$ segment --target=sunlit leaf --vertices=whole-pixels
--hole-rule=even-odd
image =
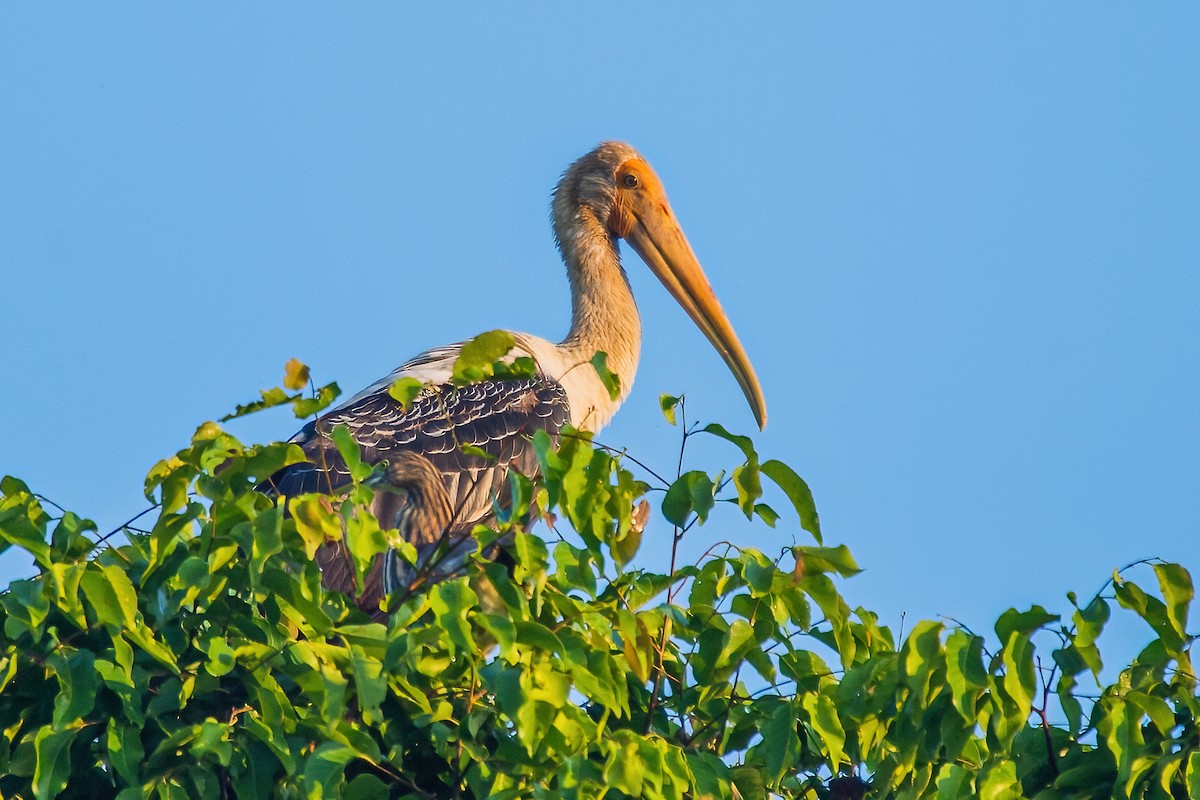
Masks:
[[[494,330],[483,333],[464,343],[452,368],[452,382],[456,385],[464,385],[488,379],[494,375],[493,364],[511,351],[515,345],[515,340],[510,332],[502,330]]]
[[[792,548],[793,553],[799,562],[803,563],[805,574],[812,574],[833,572],[846,577],[850,577],[862,571],[857,564],[847,546],[843,544],[836,547],[797,546]]]
[[[330,431],[330,436],[350,473],[352,479],[357,482],[362,480],[372,473],[373,467],[362,462],[362,452],[359,444],[345,424],[339,423]]]
[[[414,377],[408,376],[401,376],[389,386],[388,394],[400,404],[402,408],[406,409],[410,406],[426,387],[426,383]]]
[[[659,399],[660,407],[663,416],[666,421],[673,426],[677,424],[676,414],[676,410],[683,398],[666,394],[662,394]]]
[[[57,796],[66,786],[71,774],[70,746],[78,733],[78,729],[55,730],[47,725],[38,730],[35,740],[36,768],[33,777],[33,791],[38,798],[49,798]]]
[[[1060,619],[1060,615],[1052,614],[1039,605],[1034,605],[1027,611],[1019,612],[1015,609],[1009,609],[1002,614],[995,624],[995,630],[998,638],[1002,643],[1006,643],[1014,633],[1027,638],[1034,632]]]
[[[773,481],[783,490],[798,514],[802,527],[813,535],[818,544],[823,544],[819,520],[811,491],[805,481],[783,462],[773,459],[761,464],[761,472]]]
[[[1187,638],[1188,611],[1194,596],[1194,589],[1190,573],[1181,564],[1162,563],[1153,565],[1166,606],[1167,617],[1175,632],[1183,639]]]
[[[234,411],[220,418],[219,422],[225,422],[280,405],[302,399],[302,395],[298,393],[290,396],[283,388],[277,387],[260,391],[261,399],[244,405],[237,405]]]
[[[304,419],[319,413],[332,404],[335,399],[340,395],[341,391],[338,384],[334,382],[318,388],[314,397],[306,397],[299,395],[293,399],[293,412],[296,418]]]
[[[304,388],[308,385],[310,377],[310,372],[308,367],[296,358],[291,358],[285,366],[285,376],[283,382],[284,388],[289,390],[296,391]]]

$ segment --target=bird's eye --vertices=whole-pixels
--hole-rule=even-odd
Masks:
[[[640,186],[640,182],[637,176],[632,173],[627,173],[622,176],[621,182],[624,187],[630,189],[635,189]]]

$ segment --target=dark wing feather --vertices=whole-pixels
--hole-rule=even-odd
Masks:
[[[555,438],[570,418],[566,392],[557,382],[541,377],[481,382],[461,387],[446,384],[425,389],[407,409],[383,390],[364,396],[306,426],[293,438],[307,453],[310,462],[291,465],[273,475],[268,484],[279,494],[291,496],[309,492],[334,493],[349,482],[349,470],[328,435],[336,425],[344,424],[359,444],[364,462],[375,463],[403,450],[421,453],[444,477],[455,515],[450,530],[468,532],[476,524],[490,519],[493,500],[502,488],[509,468],[533,475],[538,465],[529,439],[540,429]],[[461,452],[464,445],[476,446],[490,457]]]

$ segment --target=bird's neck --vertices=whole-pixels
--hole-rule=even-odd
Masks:
[[[598,351],[607,354],[606,367],[620,379],[620,397],[613,406],[627,395],[637,370],[641,339],[640,317],[627,278],[621,265],[616,240],[596,217],[583,209],[558,234],[563,257],[567,265],[572,299],[572,319],[570,331],[559,347],[587,363]]]

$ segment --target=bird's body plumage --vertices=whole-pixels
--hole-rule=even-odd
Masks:
[[[395,371],[383,385],[360,393],[303,428],[290,440],[300,445],[310,460],[283,469],[270,480],[276,492],[288,496],[309,492],[333,493],[350,482],[349,470],[329,435],[337,425],[345,425],[359,445],[365,463],[385,462],[399,453],[416,452],[424,456],[441,473],[454,511],[450,524],[452,535],[469,534],[472,528],[490,515],[492,502],[510,468],[532,476],[538,464],[528,440],[540,429],[555,438],[570,418],[567,396],[562,384],[542,373],[526,378],[484,381],[456,387],[449,382],[450,370],[460,345],[426,353]],[[390,395],[387,389],[400,377],[414,377],[429,384],[407,407]],[[487,455],[464,452],[464,448],[477,448]]]

